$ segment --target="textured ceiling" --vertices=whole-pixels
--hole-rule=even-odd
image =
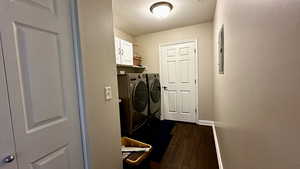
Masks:
[[[165,0],[173,4],[174,8],[168,17],[163,19],[159,19],[152,15],[149,9],[152,4],[161,0],[113,0],[114,22],[115,26],[123,31],[135,36],[138,35],[161,31],[174,28],[196,24],[205,22],[213,20],[216,3],[216,0]]]

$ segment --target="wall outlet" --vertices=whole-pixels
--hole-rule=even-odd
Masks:
[[[106,88],[105,86],[105,100],[111,100],[112,98],[112,91],[111,86],[107,86]]]

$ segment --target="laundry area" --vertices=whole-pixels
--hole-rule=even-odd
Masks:
[[[119,103],[122,143],[122,151],[124,162],[124,168],[149,166],[151,160],[156,160],[160,161],[163,155],[166,150],[171,138],[169,134],[175,123],[170,121],[165,121],[161,120],[161,86],[159,73],[144,73],[143,70],[145,67],[141,65],[134,65],[133,59],[133,55],[130,55],[131,60],[127,59],[124,59],[125,55],[121,55],[119,59],[126,62],[117,63],[118,69],[118,83]],[[130,54],[133,52],[127,52]]]

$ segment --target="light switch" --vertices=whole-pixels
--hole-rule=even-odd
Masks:
[[[112,98],[112,91],[111,86],[107,86],[106,88],[105,86],[105,99],[107,100],[111,100]]]

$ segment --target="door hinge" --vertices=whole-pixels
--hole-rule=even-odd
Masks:
[[[195,84],[197,84],[197,80],[195,78]]]
[[[195,108],[195,112],[197,113],[197,108]]]
[[[194,53],[196,54],[196,49],[194,49]]]

